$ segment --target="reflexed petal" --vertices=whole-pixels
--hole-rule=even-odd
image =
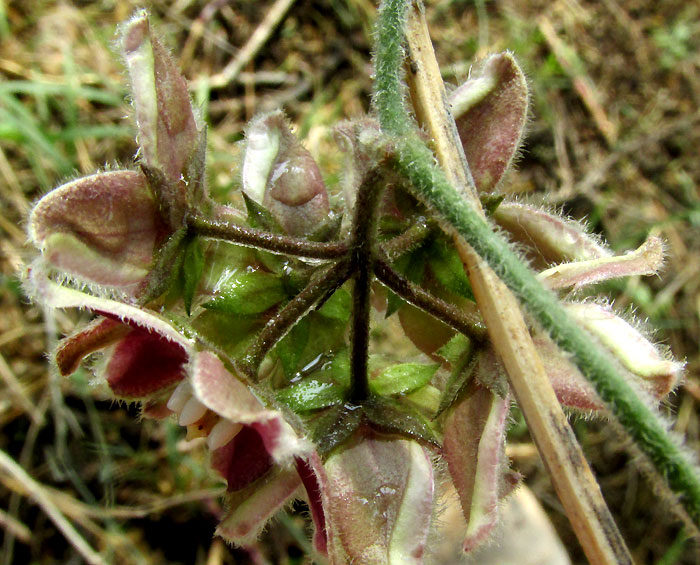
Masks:
[[[539,273],[538,276],[549,288],[556,289],[572,287],[576,288],[615,278],[636,275],[647,275],[654,274],[661,268],[663,261],[663,243],[660,238],[652,236],[641,246],[637,250],[629,252],[621,256],[607,257],[561,264]]]
[[[520,143],[527,117],[528,101],[528,88],[523,73],[510,53],[501,53],[488,58],[474,76],[452,93],[449,99],[472,176],[479,191],[490,192],[496,187],[511,163]]]
[[[108,355],[104,370],[104,376],[112,391],[119,397],[133,399],[142,398],[167,388],[186,377],[185,366],[187,359],[187,353],[183,346],[158,334],[141,329],[133,329],[130,333],[119,341]]]
[[[309,443],[297,436],[280,411],[266,409],[250,391],[248,387],[230,373],[215,354],[208,352],[199,352],[194,357],[192,367],[192,384],[195,396],[209,409],[233,423],[244,424],[255,431],[266,451],[276,463],[290,463],[294,456],[308,453],[311,449]]]
[[[112,319],[100,317],[94,320],[86,327],[73,335],[61,340],[56,351],[55,360],[62,376],[70,375],[77,370],[82,359],[87,355],[115,343],[131,331],[127,325]]]
[[[678,383],[682,375],[683,365],[664,354],[636,329],[630,324],[614,313],[610,307],[594,303],[571,303],[566,305],[567,311],[587,330],[591,333],[634,375],[640,378],[643,386],[660,399],[669,393]]]
[[[170,181],[179,181],[189,159],[197,145],[199,135],[186,83],[173,59],[157,38],[152,35],[147,12],[141,10],[121,28],[121,44],[132,83],[132,95],[139,132],[138,139],[146,164],[162,171]]]
[[[451,409],[445,422],[443,448],[449,471],[458,494],[468,526],[464,543],[465,552],[477,547],[488,539],[498,519],[498,504],[504,492],[504,472],[508,466],[504,453],[505,425],[510,403],[508,397],[499,397],[486,388],[472,382],[462,400]]]
[[[215,533],[228,541],[240,545],[244,545],[253,541],[257,538],[268,521],[274,517],[300,486],[300,480],[295,468],[287,469],[274,469],[245,488],[236,492],[229,493],[226,498],[226,504],[228,510]]]
[[[494,220],[502,227],[508,231],[515,240],[529,247],[548,263],[559,263],[567,261],[580,261],[608,257],[613,254],[593,236],[586,232],[585,228],[579,223],[561,216],[536,207],[520,203],[508,203],[504,202],[496,210],[494,214]]]
[[[359,439],[333,453],[322,469],[315,469],[317,474],[323,474],[319,481],[328,538],[328,553],[332,563],[422,563],[431,522],[433,503],[433,472],[429,453],[418,444],[412,441],[371,436]]]
[[[112,343],[102,367],[104,377],[114,393],[125,398],[142,398],[167,388],[185,377],[184,367],[193,344],[158,315],[136,307],[103,298],[95,297],[73,289],[60,286],[48,279],[40,266],[30,268],[26,288],[33,299],[51,308],[85,308],[105,316],[73,336],[67,338],[59,345],[56,355],[56,360],[61,372],[66,375],[75,370],[81,359],[88,354]]]
[[[309,152],[301,144],[291,132],[281,111],[277,111],[262,116],[252,121],[247,132],[247,142],[243,165],[243,189],[250,198],[267,207],[286,232],[292,235],[303,235],[312,231],[327,217],[329,210],[328,195],[318,166]]]
[[[24,288],[30,297],[38,303],[51,308],[77,308],[86,309],[120,321],[136,329],[140,328],[149,332],[157,334],[170,341],[177,343],[184,349],[189,351],[192,346],[192,342],[184,336],[167,321],[154,312],[112,300],[90,295],[71,288],[59,285],[48,278],[41,263],[30,266]]]
[[[44,258],[52,266],[84,281],[118,288],[132,295],[143,285],[152,264],[155,247],[163,236],[164,227],[144,175],[135,171],[115,171],[96,174],[73,181],[57,188],[43,197],[32,211],[29,222],[29,235],[32,241],[42,252]]]

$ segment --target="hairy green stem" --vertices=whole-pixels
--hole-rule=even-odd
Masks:
[[[658,414],[644,403],[626,381],[615,360],[586,334],[565,311],[554,294],[542,286],[528,267],[523,264],[501,236],[495,232],[457,192],[434,162],[434,156],[419,138],[404,102],[404,90],[400,76],[403,60],[404,21],[408,0],[387,0],[382,5],[379,16],[376,53],[375,103],[382,129],[396,138],[397,155],[394,165],[410,181],[417,197],[436,213],[446,231],[459,233],[489,265],[511,290],[529,312],[549,333],[554,341],[565,351],[570,353],[580,370],[592,383],[613,414],[652,462],[661,477],[665,478],[684,508],[696,523],[700,523],[700,478],[693,459],[683,450],[680,440],[667,431],[667,427]]]
[[[193,232],[203,236],[230,241],[237,244],[268,251],[273,253],[305,258],[330,260],[345,257],[348,253],[348,245],[343,242],[316,242],[305,239],[270,233],[265,231],[238,225],[234,223],[209,219],[200,214],[194,213],[188,219],[188,225]]]
[[[418,247],[431,233],[436,226],[432,223],[424,219],[421,219],[405,231],[399,235],[383,243],[380,247],[381,251],[385,254],[388,261],[393,262],[403,255]]]

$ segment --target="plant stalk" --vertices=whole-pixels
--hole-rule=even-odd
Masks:
[[[468,273],[476,299],[494,345],[506,368],[510,383],[567,514],[589,560],[597,564],[632,563],[631,557],[603,499],[597,484],[555,395],[514,296],[470,245],[450,226],[449,230]],[[483,214],[448,104],[438,65],[434,55],[424,15],[414,6],[408,12],[406,26],[409,68],[408,81],[416,114],[433,138],[438,158],[449,183],[462,188],[460,196],[483,218]]]
[[[375,258],[373,246],[375,237],[377,212],[381,190],[380,184],[383,179],[378,167],[368,172],[359,189],[355,205],[355,214],[353,220],[351,238],[351,258],[354,284],[350,336],[350,357],[351,379],[349,401],[357,406],[361,404],[370,396],[368,369],[368,358],[371,304],[370,305],[371,283]]]
[[[229,241],[241,245],[268,251],[274,253],[310,259],[332,260],[342,258],[348,254],[348,247],[346,243],[341,241],[333,242],[314,242],[306,239],[270,233],[265,231],[239,225],[229,222],[213,220],[194,212],[188,219],[188,225],[193,232],[199,235]]]

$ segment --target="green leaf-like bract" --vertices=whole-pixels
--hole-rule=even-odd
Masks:
[[[182,268],[183,274],[183,298],[186,312],[189,316],[193,299],[204,269],[204,255],[199,238],[195,237],[188,242],[184,254],[184,260]]]
[[[259,270],[239,274],[220,286],[216,297],[204,304],[205,308],[224,312],[228,314],[251,315],[260,313],[270,308],[286,298],[282,282],[278,276]]]
[[[403,395],[414,391],[426,385],[432,378],[440,365],[433,364],[405,363],[390,366],[375,378],[370,381],[370,388],[375,393],[384,396],[388,396]]]

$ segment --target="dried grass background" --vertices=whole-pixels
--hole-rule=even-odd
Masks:
[[[173,422],[138,421],[137,409],[110,402],[83,371],[65,380],[48,367],[46,352],[85,315],[68,312],[48,313],[24,299],[17,275],[34,254],[25,237],[26,216],[33,200],[67,178],[92,172],[106,164],[133,163],[134,131],[125,97],[125,73],[112,47],[116,25],[144,3],[110,0],[96,1],[0,1],[0,430],[0,560],[2,564],[80,562],[92,551],[107,563],[299,563],[308,561],[303,518],[296,507],[282,514],[255,548],[234,551],[213,537],[222,485],[209,473],[202,444],[188,440]],[[669,400],[667,410],[676,416],[675,429],[686,436],[689,449],[699,451],[700,356],[698,344],[700,308],[700,6],[693,2],[640,0],[470,1],[428,1],[427,14],[446,80],[457,83],[467,78],[471,61],[492,52],[511,49],[527,72],[532,91],[531,124],[518,166],[505,185],[506,192],[550,202],[576,217],[583,217],[619,251],[638,246],[651,230],[667,240],[667,266],[660,277],[635,278],[605,289],[620,309],[628,309],[657,329],[656,338],[687,362],[687,380]],[[213,193],[223,193],[235,186],[236,142],[242,138],[245,123],[258,112],[282,106],[327,172],[329,184],[337,180],[338,163],[328,130],[337,120],[358,117],[368,110],[371,86],[370,41],[375,8],[371,0],[183,1],[145,3],[193,86],[193,96],[210,123],[209,171]],[[574,425],[598,476],[608,502],[638,563],[698,563],[698,550],[607,424],[576,421]],[[542,501],[576,562],[585,562],[527,433],[516,425],[508,453]],[[274,7],[287,13],[272,27],[263,19]],[[263,40],[251,51],[248,41],[256,31]]]

